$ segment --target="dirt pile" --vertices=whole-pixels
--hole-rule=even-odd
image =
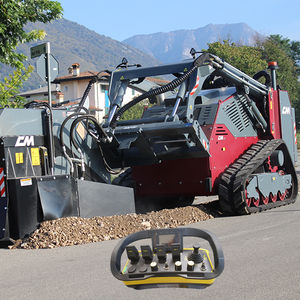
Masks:
[[[76,217],[71,217],[48,221],[43,222],[37,230],[29,237],[23,240],[17,240],[14,245],[10,246],[11,249],[21,248],[26,249],[52,248],[83,244],[88,243],[121,238],[130,234],[141,230],[163,228],[172,228],[214,218],[204,205],[197,206],[191,206],[172,209],[165,209],[160,211],[152,212],[145,214],[133,214],[103,217],[84,218]]]

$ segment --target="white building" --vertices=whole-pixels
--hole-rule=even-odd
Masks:
[[[99,122],[102,121],[104,116],[108,113],[109,107],[108,88],[109,90],[109,74],[104,72],[101,73],[93,71],[80,72],[80,65],[76,63],[72,65],[69,69],[69,74],[65,76],[61,77],[57,77],[54,81],[54,83],[60,84],[62,94],[64,99],[60,99],[60,101],[67,100],[73,102],[80,102],[89,82],[97,75],[103,78],[93,84],[91,89],[89,93],[84,106],[88,109],[91,114],[95,115]],[[132,89],[128,88],[124,97],[123,105],[131,100],[135,96],[139,95],[140,93]]]
[[[68,69],[69,74],[65,76],[55,78],[51,86],[52,92],[52,104],[67,101],[66,106],[78,104],[82,98],[85,91],[90,81],[98,75],[99,80],[93,84],[84,105],[89,111],[89,113],[93,115],[101,122],[108,112],[110,103],[109,101],[108,94],[110,76],[109,73],[92,71],[80,72],[80,65],[77,62]],[[123,99],[123,105],[127,103],[133,99],[133,97],[137,96],[144,92],[167,83],[168,81],[156,78],[147,78],[142,83],[135,85],[135,89],[127,88],[126,93]],[[37,100],[38,101],[44,101],[48,100],[48,91],[47,86],[39,89],[28,91],[18,95],[25,97],[29,101]]]
[[[35,100],[48,100],[48,86],[43,86],[45,87],[40,87],[40,88],[28,91],[17,94],[17,96],[21,96],[25,98],[28,102]],[[51,84],[51,98],[56,102],[57,99],[58,101],[62,99],[62,96],[60,90],[60,85],[58,84]]]

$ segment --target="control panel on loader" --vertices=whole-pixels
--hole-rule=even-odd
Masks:
[[[130,235],[120,241],[113,251],[111,258],[111,273],[118,279],[122,281],[128,287],[139,289],[165,287],[196,288],[204,288],[212,284],[217,276],[221,274],[224,268],[224,258],[222,249],[215,235],[207,231],[194,228],[178,228],[174,229],[162,229],[142,231]]]

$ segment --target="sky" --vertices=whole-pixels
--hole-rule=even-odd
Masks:
[[[64,18],[73,21],[90,29],[98,33],[112,38],[116,40],[121,41],[134,35],[141,34],[147,34],[159,32],[166,32],[183,29],[195,29],[210,24],[227,24],[244,22],[262,35],[279,34],[292,40],[300,40],[300,0],[254,0],[250,1],[246,0],[196,0],[192,1],[186,0],[88,0],[56,0],[61,3],[64,10]]]

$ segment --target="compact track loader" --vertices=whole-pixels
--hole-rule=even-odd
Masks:
[[[224,212],[231,214],[248,214],[295,202],[298,190],[298,184],[294,164],[297,159],[297,148],[295,114],[286,91],[280,90],[276,82],[276,62],[269,63],[270,74],[266,71],[259,72],[252,78],[214,55],[203,53],[196,58],[196,52],[192,50],[193,60],[184,61],[180,63],[147,68],[136,68],[117,70],[112,73],[109,93],[111,104],[110,113],[103,130],[101,145],[105,159],[113,168],[130,167],[114,182],[121,185],[130,186],[135,189],[136,205],[141,207],[150,202],[157,202],[174,206],[190,204],[196,195],[219,195],[220,206]],[[128,85],[134,82],[141,82],[145,77],[171,75],[176,78],[162,87],[150,90],[122,106],[122,99]],[[120,118],[129,108],[147,98],[155,104],[146,110],[140,119],[122,121]]]

